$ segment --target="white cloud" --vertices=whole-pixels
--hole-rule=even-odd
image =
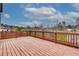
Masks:
[[[65,14],[63,14],[55,9],[56,8],[51,7],[53,8],[46,7],[43,7],[39,8],[27,8],[24,10],[30,12],[30,15],[29,13],[27,14],[26,12],[24,16],[29,18],[35,20],[46,20],[47,19],[51,21],[61,22],[65,20],[66,22],[66,20],[69,21],[72,19],[79,17],[79,13],[75,12],[71,11],[73,12],[68,12]],[[31,15],[31,13],[32,13],[32,14]],[[29,17],[29,16],[30,16],[31,17]]]
[[[24,8],[28,7],[28,8],[33,6],[33,4],[31,3],[28,3],[24,4],[20,4],[21,9],[22,8]]]
[[[3,13],[3,18],[5,19],[9,19],[11,16],[9,14],[5,13],[4,15]]]
[[[36,14],[42,14],[47,15],[51,15],[57,12],[56,9],[52,8],[44,7],[40,7],[42,8],[25,8],[26,11]]]
[[[66,14],[70,17],[74,18],[78,18],[79,16],[79,12],[69,12]]]
[[[75,3],[73,4],[72,5],[73,8],[74,6],[75,10],[79,11],[79,3]]]
[[[39,21],[29,21],[27,22],[22,22],[18,24],[21,26],[28,26],[32,27],[37,26],[39,27],[41,24],[41,22]]]
[[[79,12],[75,12],[73,11],[71,12],[67,12],[64,16],[64,20],[70,21],[71,19],[73,22],[77,21],[75,20],[79,18]]]
[[[22,22],[18,24],[24,26],[28,26],[32,25],[31,22]]]
[[[41,22],[39,21],[33,21],[32,24],[34,26],[40,26],[41,24]]]
[[[56,13],[58,14],[55,14],[51,16],[49,16],[49,19],[54,20],[59,20],[57,21],[62,22],[64,20],[64,16],[60,13]]]
[[[71,11],[73,12],[68,12],[65,14],[58,13],[54,15],[49,17],[49,20],[51,18],[53,20],[58,20],[58,22],[62,22],[63,21],[75,23],[77,18],[78,20],[79,18],[79,12]]]
[[[26,13],[25,12],[24,16],[31,19],[42,20],[47,20],[45,19],[52,20],[56,20],[63,21],[63,15],[54,8],[52,7],[53,8],[47,7],[42,7],[38,8],[25,8],[25,11],[30,12],[28,14]],[[29,16],[30,16],[30,17],[29,18]]]
[[[71,12],[67,12],[64,16],[64,20],[68,23],[73,24],[71,25],[76,24],[76,20],[79,19],[79,12],[75,12],[73,11]]]
[[[33,8],[25,8],[27,7],[24,8],[25,12],[24,16],[27,18],[34,20],[47,20],[59,22],[65,21],[70,22],[74,22],[75,24],[76,19],[79,18],[79,12],[74,11],[68,12],[64,14],[61,13],[63,12],[60,12],[54,8],[52,7],[43,7],[37,8],[31,7]],[[78,4],[77,7],[78,9]]]

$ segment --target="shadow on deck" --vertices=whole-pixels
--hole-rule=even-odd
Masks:
[[[0,55],[3,56],[65,56],[63,55],[68,56],[66,55],[70,56],[74,56],[72,55],[79,56],[79,49],[74,48],[67,46],[55,43],[44,40],[42,40],[38,38],[27,36],[29,37],[22,37],[16,38],[12,38],[5,40],[0,40]]]

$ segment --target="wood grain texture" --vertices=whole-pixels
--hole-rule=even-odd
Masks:
[[[63,55],[68,56],[79,56],[79,49],[67,46],[55,43],[47,41],[41,39],[28,36],[29,37],[22,37],[16,38],[12,38],[5,40],[7,39],[1,40],[0,41],[0,56],[65,56]]]

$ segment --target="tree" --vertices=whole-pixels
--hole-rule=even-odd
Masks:
[[[72,28],[73,26],[72,25],[68,25],[67,28]]]
[[[58,29],[62,30],[63,27],[61,23],[58,23]]]
[[[22,31],[22,28],[20,27],[16,27],[16,31]]]
[[[66,25],[66,22],[64,21],[63,20],[62,24],[65,28]]]

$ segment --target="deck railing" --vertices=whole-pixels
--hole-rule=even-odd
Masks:
[[[9,32],[5,31],[1,31],[3,32],[0,32],[0,39],[4,39],[13,38],[24,36],[27,36],[27,32],[21,32],[9,31],[11,32],[7,31]]]
[[[29,31],[29,35],[35,37],[41,38],[46,40],[53,41],[57,43],[60,43],[72,46],[77,47],[79,47],[79,33],[73,32],[56,32],[55,30],[55,32],[41,31]]]
[[[73,32],[61,32],[51,31],[53,32],[45,31],[28,31],[24,32],[0,32],[0,39],[14,38],[24,36],[34,36],[32,37],[43,38],[41,39],[52,41],[58,43],[62,43],[63,44],[72,46],[77,47],[79,48],[79,33]]]

